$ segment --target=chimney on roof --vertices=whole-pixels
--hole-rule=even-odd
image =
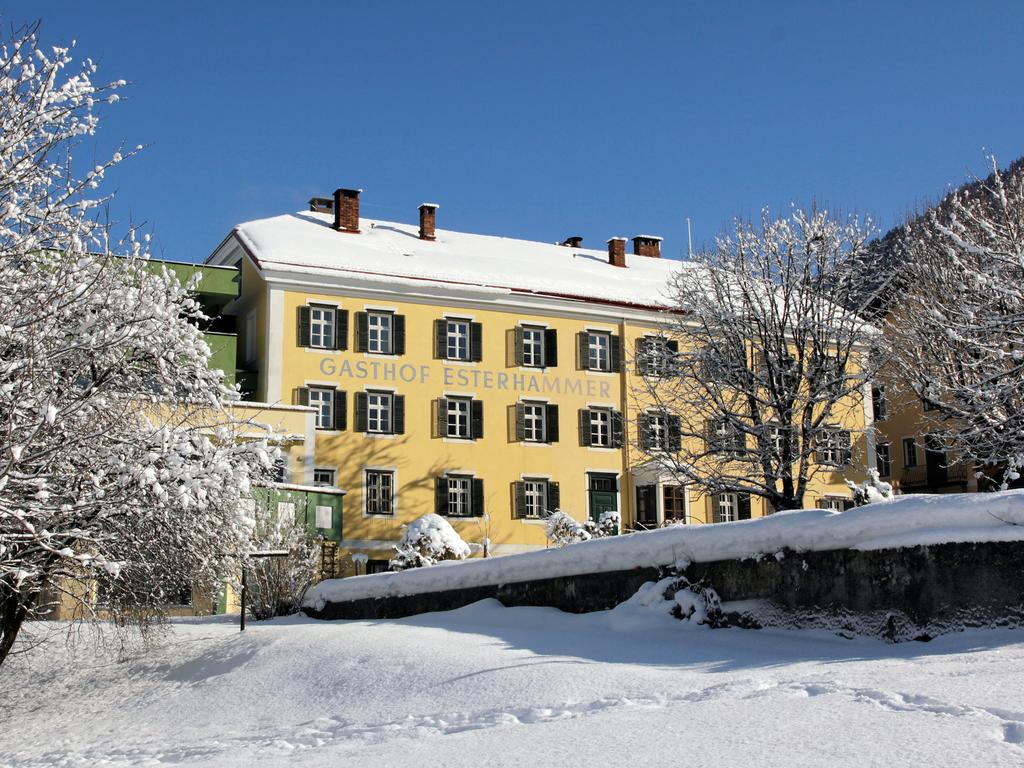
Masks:
[[[359,233],[359,196],[362,190],[358,189],[337,189],[333,194],[334,229],[341,232]]]
[[[419,238],[423,240],[436,241],[436,212],[439,207],[439,204],[429,203],[422,203],[419,207],[419,218],[420,222],[419,233]]]
[[[331,198],[319,197],[314,197],[309,200],[310,212],[327,213],[333,213],[333,201]]]
[[[660,258],[660,247],[661,237],[646,235],[638,235],[633,238],[633,251],[634,255],[656,258]]]
[[[626,267],[625,256],[625,248],[626,238],[622,237],[612,237],[607,241],[608,247],[608,263],[617,267]]]
[[[573,248],[580,248],[582,244],[583,238],[580,236],[570,236],[565,239],[560,245]]]

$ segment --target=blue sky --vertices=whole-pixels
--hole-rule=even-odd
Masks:
[[[124,142],[149,146],[109,179],[118,192],[114,214],[150,223],[158,256],[201,261],[237,222],[302,209],[309,197],[342,186],[362,187],[364,216],[412,222],[422,201],[440,202],[439,227],[551,241],[576,233],[597,248],[611,235],[660,234],[670,256],[686,249],[686,216],[692,219],[695,245],[708,241],[737,215],[814,201],[832,208],[871,214],[883,228],[983,168],[989,150],[1004,164],[1024,153],[1024,2],[817,2],[811,3],[603,2],[253,2],[96,3],[51,1],[4,3],[4,26],[42,17],[44,43],[77,42],[77,54],[99,60],[101,77],[130,81],[122,101],[106,111],[99,150]]]

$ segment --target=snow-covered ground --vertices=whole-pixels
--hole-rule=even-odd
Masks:
[[[186,765],[219,766],[548,766],[897,766],[946,765],[999,767],[1024,765],[1024,631],[975,631],[901,645],[808,632],[713,630],[687,625],[629,602],[613,611],[577,616],[542,608],[505,608],[488,600],[460,610],[394,621],[324,623],[299,618],[251,624],[243,635],[225,618],[178,621],[162,646],[123,663],[98,654],[88,642],[71,651],[58,641],[0,667],[0,766]]]

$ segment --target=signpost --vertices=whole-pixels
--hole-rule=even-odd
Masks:
[[[241,584],[241,596],[240,600],[241,604],[240,617],[240,631],[245,631],[245,625],[247,594],[246,568],[243,562]],[[253,558],[263,558],[286,557],[291,553],[287,550],[263,550],[249,553],[248,557]]]

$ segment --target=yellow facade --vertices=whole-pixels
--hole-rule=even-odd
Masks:
[[[228,240],[210,257],[212,263],[241,264],[242,284],[238,306],[239,350],[257,350],[258,397],[269,402],[299,403],[308,389],[335,389],[347,413],[344,428],[317,428],[315,435],[315,460],[295,467],[295,482],[313,483],[313,470],[332,472],[336,486],[347,490],[338,567],[342,575],[364,572],[367,557],[378,567],[389,558],[405,524],[437,509],[437,479],[451,474],[483,480],[484,516],[449,517],[457,532],[480,554],[499,555],[543,547],[547,545],[544,519],[516,517],[516,482],[542,478],[558,484],[560,509],[583,521],[599,504],[614,504],[627,531],[637,523],[638,487],[654,486],[658,523],[667,518],[669,504],[683,504],[686,523],[715,523],[712,500],[687,487],[677,489],[677,480],[635,451],[637,373],[631,359],[637,338],[658,333],[659,315],[652,310],[594,302],[502,294],[498,298],[426,282],[416,284],[347,275],[341,278],[292,271],[286,274],[265,266],[242,242]],[[865,467],[874,463],[872,442],[862,435],[867,419],[859,403],[841,424],[855,433],[853,466],[819,474],[806,498],[809,507],[827,498],[851,499],[845,480],[863,480]],[[404,317],[405,347],[402,355],[356,351],[357,314],[370,312]],[[404,400],[404,428],[401,434],[371,434],[356,427],[356,396],[379,391]],[[465,398],[482,403],[483,437],[456,440],[437,433],[437,401],[443,398]],[[447,318],[479,324],[482,330],[479,362],[442,359],[437,355],[435,322]],[[348,320],[343,349],[325,349],[301,343],[301,314],[317,307],[333,310],[336,324],[344,312]],[[624,414],[625,438],[621,447],[591,447],[581,444],[580,410],[609,409]],[[529,442],[516,435],[516,404],[525,401],[558,406],[558,442]],[[618,373],[591,371],[580,365],[578,339],[580,332],[606,333],[620,339],[623,363]],[[555,332],[558,364],[538,368],[516,362],[516,328],[525,326]],[[393,505],[386,515],[368,510],[367,471],[393,472]],[[755,518],[769,512],[755,498],[750,511]]]

